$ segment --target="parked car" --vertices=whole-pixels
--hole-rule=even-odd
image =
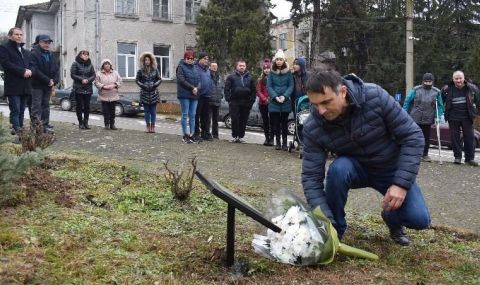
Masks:
[[[131,95],[124,95],[120,94],[120,98],[117,105],[115,107],[115,115],[118,116],[126,115],[127,116],[133,116],[139,113],[143,112],[143,108],[140,104],[138,99],[134,99]],[[72,93],[72,87],[68,87],[68,88],[56,90],[56,95],[51,98],[52,104],[59,105],[62,110],[67,111],[74,110],[76,105],[74,96]],[[97,100],[98,98],[98,90],[95,88],[93,88],[93,93],[90,102],[90,108],[91,112],[102,112],[101,102]]]
[[[251,109],[247,123],[247,127],[258,127],[262,128],[263,124],[261,113],[260,114],[258,103],[258,96]],[[231,117],[229,113],[229,107],[228,102],[223,98],[219,111],[219,116],[218,120],[224,122],[226,128],[231,128]],[[295,131],[295,122],[293,112],[290,112],[288,120],[288,131],[289,135],[293,135]]]
[[[441,123],[440,126],[440,142],[442,147],[446,147],[450,148],[452,147],[451,136],[448,123]],[[438,146],[438,142],[436,129],[436,125],[435,124],[431,126],[430,135],[430,144]],[[475,144],[475,148],[480,148],[480,133],[478,130],[474,129]],[[461,134],[461,138],[463,142],[463,134]]]

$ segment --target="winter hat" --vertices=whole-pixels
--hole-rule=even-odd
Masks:
[[[429,73],[425,73],[423,76],[423,81],[434,81],[434,77],[433,74]]]
[[[261,66],[262,70],[265,69],[270,69],[271,67],[271,63],[270,59],[266,58],[263,61]]]
[[[276,53],[273,59],[275,61],[277,59],[281,59],[285,60],[286,58],[284,53],[282,49],[279,49]]]
[[[206,57],[208,57],[208,53],[206,52],[199,52],[198,55],[198,59],[202,59]]]
[[[41,41],[48,42],[53,42],[53,41],[50,37],[49,35],[44,34],[40,34],[36,36],[35,40],[35,44],[37,44]]]

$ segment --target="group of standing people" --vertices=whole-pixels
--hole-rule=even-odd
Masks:
[[[425,143],[422,158],[423,161],[432,161],[428,155],[430,140],[430,131],[432,125],[436,122],[447,121],[449,125],[450,132],[455,164],[461,164],[462,160],[462,148],[465,154],[465,163],[472,166],[478,166],[478,162],[475,161],[475,146],[474,127],[473,125],[477,112],[480,112],[480,94],[478,88],[473,84],[466,81],[463,71],[455,71],[449,84],[445,85],[441,90],[433,86],[434,80],[433,74],[426,72],[423,76],[421,85],[415,86],[407,95],[403,107],[409,114],[422,131]]]
[[[8,41],[0,47],[0,62],[5,72],[5,94],[8,100],[10,112],[10,121],[14,133],[19,136],[24,126],[24,113],[27,105],[29,109],[31,124],[41,126],[42,131],[53,133],[53,127],[49,124],[50,110],[50,97],[54,88],[59,82],[59,64],[50,49],[50,44],[54,41],[47,35],[41,34],[36,37],[35,42],[31,51],[25,49],[23,39],[23,31],[18,28],[11,28],[8,33]],[[102,104],[102,111],[104,118],[105,129],[117,130],[115,123],[115,107],[118,103],[119,97],[119,91],[122,81],[121,77],[113,67],[112,61],[108,59],[101,60],[100,70],[96,73],[90,58],[88,50],[80,50],[71,66],[70,74],[73,81],[72,96],[75,100],[78,125],[80,129],[90,129],[89,123],[90,103],[93,92],[93,84],[99,91],[99,99]],[[161,82],[161,77],[157,67],[155,57],[150,53],[145,53],[140,56],[140,68],[137,73],[136,82],[140,88],[140,100],[144,107],[147,132],[151,133],[155,131],[156,106],[159,101],[159,94],[157,89]]]
[[[52,39],[47,35],[40,34],[36,36],[34,45],[31,51],[24,48],[23,35],[23,31],[18,28],[11,28],[8,32],[8,41],[4,44],[0,46],[0,63],[4,70],[5,82],[4,87],[4,91],[9,103],[10,115],[9,119],[14,133],[19,136],[22,131],[24,126],[24,113],[27,106],[28,106],[32,125],[38,125],[43,132],[53,132],[53,128],[49,123],[49,100],[54,87],[59,81],[59,66],[55,58],[49,49]]]
[[[224,85],[217,72],[218,66],[215,62],[209,63],[208,54],[203,52],[198,53],[197,62],[193,51],[187,50],[177,68],[177,96],[180,102],[182,115],[181,121],[182,125],[183,143],[195,143],[204,140],[218,139],[218,113],[223,95],[229,106],[229,113],[231,118],[232,142],[237,143],[244,142],[245,131],[250,111],[257,97],[259,98],[259,108],[262,116],[265,139],[264,145],[273,146],[277,149],[287,150],[288,120],[289,114],[295,110],[295,100],[305,94],[305,85],[307,78],[305,59],[301,58],[295,59],[293,73],[289,67],[282,50],[277,51],[272,61],[264,59],[262,63],[262,75],[258,80],[250,73],[244,60],[238,60],[235,64],[234,72],[226,77]]]
[[[199,52],[195,62],[195,53],[191,50],[186,50],[177,67],[176,73],[177,81],[177,97],[180,103],[181,115],[182,141],[187,144],[196,143],[203,141],[211,141],[215,139],[219,139],[218,124],[219,111],[223,95],[223,83],[218,73],[218,64],[210,61],[208,54],[204,52]]]

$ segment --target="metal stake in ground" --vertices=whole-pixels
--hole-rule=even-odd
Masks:
[[[227,221],[227,235],[226,262],[225,260],[226,266],[231,267],[234,263],[234,253],[235,231],[235,209],[239,210],[256,221],[275,232],[281,232],[281,229],[263,216],[264,215],[243,199],[214,181],[209,180],[198,171],[196,171],[195,174],[211,193],[223,200],[228,204]]]
[[[439,159],[439,163],[442,164],[441,149],[440,129],[440,119],[439,115],[438,104],[437,100],[435,100],[436,114],[436,130],[438,143]]]

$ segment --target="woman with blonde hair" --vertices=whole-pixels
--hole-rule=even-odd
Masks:
[[[140,59],[140,69],[137,71],[136,80],[137,85],[140,87],[140,100],[144,108],[144,114],[146,125],[146,133],[155,133],[156,111],[157,104],[160,99],[159,94],[157,89],[161,82],[161,74],[157,68],[157,64],[155,59],[154,54],[147,52],[141,54]]]
[[[101,63],[101,68],[96,74],[95,85],[99,91],[99,95],[98,100],[101,101],[102,106],[102,110],[104,118],[105,129],[118,130],[115,126],[115,107],[119,99],[119,95],[118,90],[121,85],[122,80],[118,72],[113,69],[113,66],[110,59],[104,59]]]

